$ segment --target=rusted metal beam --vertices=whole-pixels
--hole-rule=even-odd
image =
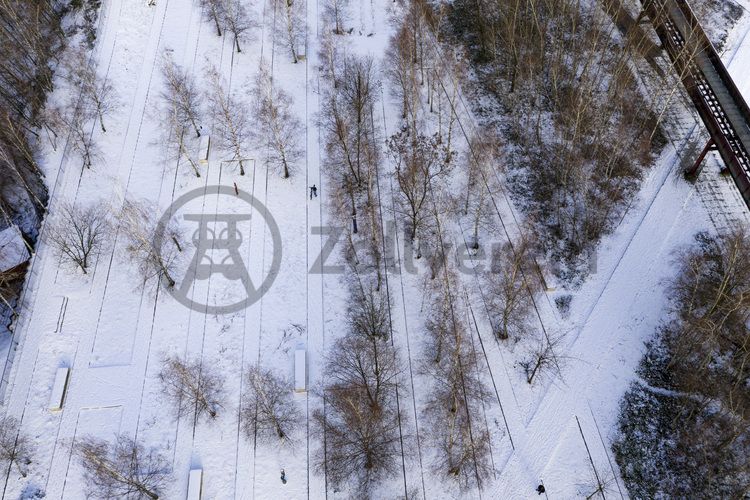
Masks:
[[[702,165],[705,158],[709,152],[717,150],[716,144],[711,137],[692,166],[684,171],[684,178],[691,181],[695,181],[698,177],[702,169]]]

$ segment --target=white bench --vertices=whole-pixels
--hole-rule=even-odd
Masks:
[[[306,351],[303,349],[296,349],[295,352],[295,385],[294,387],[296,392],[306,392]]]
[[[192,469],[189,474],[188,483],[187,500],[200,500],[202,497],[202,490],[203,476],[202,469]]]
[[[55,377],[50,398],[49,407],[49,411],[59,411],[63,408],[67,391],[70,374],[70,368],[58,368]]]

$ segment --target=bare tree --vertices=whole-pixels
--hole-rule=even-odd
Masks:
[[[429,446],[436,451],[432,467],[436,475],[446,478],[457,485],[460,490],[464,491],[474,487],[482,488],[492,471],[489,434],[484,426],[479,423],[483,402],[486,398],[486,392],[478,398],[473,387],[482,387],[481,382],[472,377],[457,362],[439,374],[429,396],[424,411]]]
[[[526,358],[518,363],[523,369],[528,383],[532,384],[535,379],[541,375],[548,374],[561,375],[561,357],[559,351],[565,336],[550,337],[546,334],[542,334],[536,341],[535,345],[530,348]]]
[[[531,326],[531,318],[534,308],[534,299],[541,291],[541,281],[534,256],[532,240],[524,235],[513,245],[507,243],[493,252],[490,269],[482,275],[485,285],[485,294],[488,304],[488,310],[494,333],[497,337],[504,340],[513,336],[517,340],[529,333]]]
[[[332,356],[327,363],[326,373],[329,382],[328,389],[335,392],[335,387],[356,387],[362,394],[373,408],[381,407],[387,399],[392,396],[398,386],[401,369],[399,358],[395,349],[391,344],[382,338],[376,337],[367,338],[353,333],[342,338],[335,343],[332,352]]]
[[[197,137],[201,137],[200,125],[202,114],[200,103],[201,95],[194,76],[175,62],[170,55],[165,55],[161,67],[162,74],[164,81],[164,86],[159,95],[163,103],[164,114],[170,117],[169,121],[173,133],[182,132],[192,127]]]
[[[7,475],[9,475],[12,467],[15,466],[21,476],[26,477],[27,473],[26,467],[30,464],[34,449],[33,443],[26,434],[21,431],[20,425],[20,421],[14,417],[6,415],[0,418],[0,465],[7,470]]]
[[[234,36],[234,43],[238,53],[242,53],[240,42],[248,36],[249,31],[257,26],[257,23],[251,19],[242,0],[218,0],[222,4],[221,9],[222,17],[227,29]]]
[[[63,133],[69,133],[69,146],[82,161],[84,167],[90,169],[94,162],[101,158],[101,150],[93,137],[91,121],[95,117],[88,108],[78,107],[73,103],[68,103],[61,107],[49,106],[45,111],[45,123],[48,128],[54,131],[56,135]]]
[[[408,128],[404,128],[388,140],[388,148],[395,165],[395,175],[398,187],[398,205],[396,209],[405,220],[409,237],[413,244],[421,233],[424,226],[430,217],[432,182],[436,179],[447,174],[450,166],[444,159],[446,152],[441,146],[437,135],[429,137]]]
[[[249,438],[256,439],[260,441],[271,442],[275,440],[286,441],[290,440],[292,435],[302,424],[303,416],[297,405],[292,398],[292,388],[290,383],[272,371],[256,366],[249,368],[246,378],[247,388],[243,398],[241,417],[244,431]]]
[[[71,133],[71,146],[83,161],[86,168],[90,169],[93,164],[93,162],[101,158],[102,154],[98,144],[94,141],[92,133],[89,126],[87,126],[88,120],[85,115],[81,113],[76,113],[68,122],[69,129]]]
[[[348,21],[349,17],[348,9],[349,7],[349,0],[325,0],[323,7],[323,19],[331,25],[331,33],[338,35],[344,34],[346,27],[343,25]]]
[[[384,290],[378,288],[371,283],[358,279],[352,287],[352,299],[349,304],[348,315],[350,330],[354,335],[359,335],[371,339],[388,339],[390,332],[390,305],[387,294]]]
[[[164,134],[163,143],[166,148],[166,154],[169,159],[176,162],[178,167],[185,160],[192,170],[196,177],[201,177],[199,166],[198,151],[199,144],[196,139],[173,120],[177,117],[171,114],[168,118],[169,129],[164,130]]]
[[[501,155],[502,147],[497,137],[491,133],[484,132],[472,134],[469,140],[468,150],[463,158],[466,172],[465,197],[463,201],[463,214],[471,217],[473,237],[477,240],[479,227],[486,224],[488,211],[493,218],[497,215],[488,208],[495,193],[499,193],[501,189],[497,181],[497,173],[501,168]]]
[[[446,318],[451,329],[442,340],[444,353],[437,363],[431,354],[425,362],[424,370],[434,381],[423,411],[428,427],[429,442],[436,453],[432,467],[435,473],[451,480],[463,491],[474,487],[482,488],[491,471],[490,438],[486,427],[481,424],[481,410],[488,400],[489,394],[479,377],[475,354],[461,324],[453,318]]]
[[[404,21],[391,39],[386,53],[389,63],[385,69],[386,74],[391,83],[391,93],[401,102],[401,118],[411,124],[416,123],[420,92],[418,79],[417,56],[417,36],[409,22]],[[413,6],[410,11],[414,10]]]
[[[164,394],[171,400],[178,418],[187,415],[192,416],[193,422],[197,422],[205,415],[212,419],[216,418],[225,396],[224,386],[224,379],[210,364],[204,363],[200,360],[183,359],[175,356],[168,356],[163,361],[161,370],[158,376],[162,386]]]
[[[156,277],[170,288],[175,285],[174,274],[178,267],[179,259],[181,234],[179,228],[175,223],[171,223],[165,227],[159,227],[158,212],[155,208],[146,202],[126,200],[118,216],[119,226],[126,240],[128,254],[131,260],[136,263],[145,283],[149,278]]]
[[[70,51],[68,57],[64,60],[66,69],[66,78],[73,88],[79,90],[81,100],[77,107],[86,115],[92,115],[98,118],[102,132],[106,132],[104,118],[117,110],[120,106],[118,95],[112,83],[104,77],[100,77],[95,67],[90,62],[88,52],[79,47]]]
[[[376,99],[376,88],[375,71],[372,58],[358,58],[350,56],[344,60],[338,78],[324,100],[322,114],[327,135],[326,148],[331,169],[337,174],[338,182],[349,178],[348,184],[355,190],[362,187],[371,174],[379,155],[377,151],[378,142],[374,136],[372,113]]]
[[[107,206],[101,201],[85,206],[63,203],[51,219],[46,235],[63,259],[76,265],[86,274],[92,254],[98,251],[108,234],[110,226]]]
[[[268,162],[279,170],[283,178],[288,178],[294,170],[295,164],[302,156],[303,151],[300,145],[300,140],[303,130],[302,124],[294,115],[291,108],[292,102],[292,97],[281,89],[274,86],[271,74],[262,63],[253,90],[255,104],[253,110],[253,115],[256,126],[255,140],[258,145],[269,145]]]
[[[131,499],[149,498],[155,500],[159,498],[171,475],[170,462],[160,453],[154,449],[147,449],[140,443],[124,435],[116,435],[115,442],[108,442],[91,436],[85,437],[75,445],[74,450],[83,468],[87,494],[92,497],[105,499],[117,497]]]
[[[201,7],[205,16],[213,21],[218,36],[222,36],[221,24],[224,19],[224,6],[225,0],[200,0]]]
[[[405,416],[399,414],[396,402],[396,395],[400,371],[399,358],[393,346],[382,338],[353,333],[338,340],[331,349],[331,355],[326,365],[327,383],[323,393],[328,408],[325,416],[319,410],[315,415],[316,420],[325,434],[326,446],[318,458],[318,468],[326,471],[328,479],[336,486],[347,482],[356,487],[358,494],[366,495],[378,481],[391,475],[397,470],[398,460],[402,454],[400,424]]]
[[[207,97],[208,102],[215,119],[218,123],[216,136],[219,147],[230,153],[230,160],[238,162],[240,169],[240,176],[245,174],[243,163],[248,142],[252,134],[249,109],[245,101],[231,92],[219,73],[214,67],[210,67],[207,72],[210,87]]]
[[[487,427],[483,424],[482,411],[489,398],[489,393],[479,374],[476,351],[464,320],[468,313],[463,302],[456,298],[459,281],[450,268],[442,267],[431,282],[426,325],[428,336],[424,349],[425,353],[421,370],[433,380],[433,385],[428,393],[423,411],[424,419],[427,423],[430,444],[436,452],[432,466],[435,473],[448,479],[462,491],[473,487],[482,488],[491,472],[490,438]]]
[[[300,56],[298,51],[304,40],[305,28],[305,5],[303,1],[299,0],[272,0],[274,11],[281,15],[281,24],[276,26],[275,29],[281,37],[285,39],[287,47],[291,54],[293,62],[296,64],[299,60]]]
[[[162,65],[162,72],[165,84],[161,92],[163,122],[168,126],[162,129],[164,137],[162,141],[166,146],[169,157],[179,164],[183,159],[188,162],[196,176],[200,178],[200,172],[196,155],[197,143],[195,138],[202,136],[199,124],[201,120],[200,94],[193,75],[180,67],[167,55],[164,59]],[[191,132],[195,130],[195,137]]]
[[[401,455],[398,412],[391,406],[372,409],[366,397],[356,387],[338,387],[326,393],[327,411],[325,415],[318,409],[313,416],[325,435],[325,449],[320,451],[316,461],[318,470],[325,473],[333,486],[338,488],[348,483],[360,497],[367,498],[376,484],[380,481],[394,475],[399,469]]]
[[[321,76],[325,79],[326,83],[337,84],[339,71],[341,67],[340,61],[343,57],[344,49],[344,40],[340,37],[336,36],[332,33],[325,30],[320,33],[318,56],[319,56]]]

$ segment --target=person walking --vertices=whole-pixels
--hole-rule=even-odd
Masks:
[[[281,474],[280,478],[282,483],[285,484],[287,483],[285,472],[285,470],[283,469],[281,469]]]
[[[310,198],[312,201],[313,197],[317,197],[317,188],[315,184],[310,187]]]

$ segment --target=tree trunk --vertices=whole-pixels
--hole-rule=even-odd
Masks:
[[[217,32],[217,34],[220,38],[222,35],[222,33],[219,22],[217,13],[214,9],[213,14],[215,25]]]

